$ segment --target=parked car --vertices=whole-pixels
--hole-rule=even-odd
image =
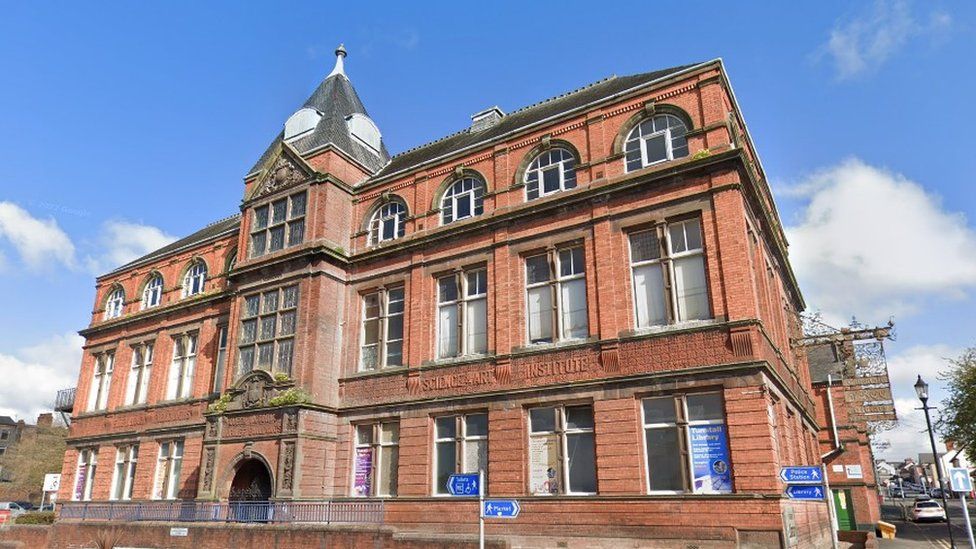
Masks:
[[[893,498],[901,498],[903,497],[903,493],[901,489],[897,487],[891,487],[889,490],[889,496]]]
[[[30,511],[35,510],[35,506],[31,503],[27,501],[16,501],[13,503],[17,503],[23,510]]]
[[[53,512],[54,510],[54,504],[52,503],[45,503],[41,505],[40,505],[37,510],[41,512]]]
[[[945,511],[939,503],[933,500],[917,501],[913,509],[913,519],[915,522],[930,521],[941,521],[943,522],[947,520]]]
[[[930,494],[932,498],[941,498],[943,497],[943,493],[941,488],[934,488],[930,490]]]
[[[28,511],[15,502],[0,502],[0,511],[9,511],[9,519],[13,519],[27,512]]]

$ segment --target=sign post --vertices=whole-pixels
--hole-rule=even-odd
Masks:
[[[967,468],[949,468],[949,476],[951,489],[959,495],[965,521],[965,526],[971,548],[976,549],[976,543],[975,542],[965,495],[973,490],[973,484]],[[948,514],[949,510],[944,510]]]
[[[818,466],[790,466],[782,467],[780,473],[781,480],[787,484],[786,495],[792,500],[801,500],[810,501],[821,500],[827,503],[828,511],[831,521],[831,527],[832,547],[837,548],[837,530],[836,519],[833,507],[833,502],[827,479],[826,466],[822,464]]]
[[[452,496],[477,496],[479,501],[479,548],[484,549],[484,471],[480,469],[478,473],[454,474],[450,475],[447,484],[447,489]]]
[[[484,549],[485,545],[484,516],[485,518],[484,509],[484,470],[479,469],[478,485],[479,491],[479,549]]]

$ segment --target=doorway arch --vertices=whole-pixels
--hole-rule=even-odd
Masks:
[[[228,499],[232,502],[269,502],[273,493],[271,473],[263,461],[253,458],[248,458],[241,461],[237,467],[231,485]]]

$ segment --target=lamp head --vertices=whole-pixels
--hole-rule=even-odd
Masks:
[[[929,394],[928,388],[928,384],[922,380],[921,376],[919,375],[916,382],[914,386],[916,393],[920,401],[924,404],[928,400]]]

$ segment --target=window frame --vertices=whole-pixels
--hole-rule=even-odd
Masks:
[[[528,484],[527,493],[531,496],[541,496],[545,497],[560,496],[594,496],[599,494],[599,478],[596,457],[596,436],[595,429],[596,419],[593,403],[574,403],[543,404],[526,409],[527,432],[529,453],[527,466],[528,470],[527,480]],[[556,493],[538,493],[533,491],[532,480],[532,466],[531,442],[533,437],[544,438],[552,435],[557,436],[560,467],[560,491]],[[590,434],[593,439],[593,475],[595,490],[591,492],[570,491],[570,458],[568,448],[569,435],[585,435]],[[532,424],[532,411],[550,409],[555,411],[554,422],[554,431],[534,431]],[[568,428],[568,408],[589,408],[590,416],[593,426],[588,428]]]
[[[455,451],[454,474],[480,472],[477,470],[472,472],[467,462],[467,448],[470,443],[476,443],[480,442],[484,444],[485,462],[484,474],[485,490],[486,496],[488,487],[487,474],[488,454],[489,450],[488,443],[490,431],[487,411],[471,411],[462,413],[433,416],[432,421],[432,443],[431,447],[432,455],[431,495],[435,497],[451,496],[446,485],[442,486],[438,485],[438,471],[440,464],[438,445],[450,442],[455,444]],[[474,416],[485,416],[486,431],[484,435],[469,435],[468,419]],[[439,437],[437,423],[441,419],[454,419],[454,437]]]
[[[488,276],[487,267],[481,266],[463,270],[459,269],[450,274],[440,276],[435,278],[435,291],[436,295],[435,314],[435,355],[438,360],[442,360],[473,356],[482,356],[488,354]],[[455,307],[457,337],[456,350],[453,354],[442,354],[441,345],[442,326],[441,319],[441,309]],[[484,349],[479,351],[468,349],[472,346],[468,341],[474,334],[469,332],[477,325],[469,319],[469,306],[478,302],[484,302],[485,317],[484,321],[485,331],[483,345]],[[453,278],[457,295],[454,300],[441,301],[441,281]],[[483,275],[485,290],[481,293],[469,294],[471,284],[469,278],[472,274],[477,277]],[[478,290],[476,280],[475,291]]]
[[[185,439],[171,439],[170,440],[160,441],[158,450],[152,497],[153,500],[174,500],[178,499],[180,488],[179,484],[182,471],[182,465],[185,449]]]
[[[205,292],[208,275],[208,268],[206,262],[198,258],[192,261],[184,274],[182,284],[182,297],[186,298],[201,294]]]
[[[97,461],[98,447],[79,448],[77,464],[76,469],[75,484],[72,496],[72,501],[91,501],[94,483],[94,477],[97,471]],[[79,487],[80,473],[83,469],[85,472],[85,476],[83,485]]]
[[[567,147],[556,145],[537,153],[527,166],[523,174],[522,181],[524,188],[524,198],[526,202],[543,198],[548,196],[577,188],[576,167],[578,163],[577,155]],[[546,192],[544,182],[544,172],[557,168],[559,176],[559,188],[555,190]],[[549,155],[557,151],[565,154],[556,162],[552,162],[550,156],[548,165],[542,166],[541,161],[543,155]],[[533,173],[535,173],[535,197],[530,196],[533,183],[529,182]],[[567,185],[568,181],[572,184]]]
[[[106,298],[103,319],[110,320],[121,317],[124,313],[125,301],[125,290],[121,285],[115,284],[111,289]]]
[[[406,328],[405,324],[406,314],[406,289],[404,285],[396,286],[384,287],[360,294],[360,324],[359,357],[357,364],[357,372],[375,372],[387,369],[405,367],[404,349]],[[376,343],[366,344],[367,328],[367,321],[378,321],[377,331],[378,335]],[[390,319],[396,316],[401,316],[401,332],[398,338],[389,338]],[[390,343],[400,343],[400,364],[389,364],[389,347]],[[378,306],[378,317],[367,317],[367,311],[366,300],[372,296],[377,296]],[[373,346],[377,347],[376,362],[373,367],[367,367],[364,361],[366,355],[365,348]],[[400,302],[402,309],[398,312],[390,313],[390,302]],[[398,300],[391,300],[390,295],[399,292],[401,296]]]
[[[267,201],[251,208],[251,223],[248,236],[248,259],[261,257],[300,245],[305,241],[305,224],[308,214],[308,193],[306,190],[293,193]],[[271,250],[272,232],[280,228],[282,234],[281,247]],[[284,202],[284,214],[280,220],[275,220],[275,206]],[[302,197],[300,213],[295,213],[296,208],[295,204],[297,197]],[[261,250],[256,249],[257,236],[261,236]],[[265,215],[263,225],[260,221],[259,211],[263,211]],[[296,232],[295,227],[301,227]]]
[[[408,210],[406,204],[400,200],[391,200],[376,207],[370,215],[367,225],[367,246],[375,246],[384,242],[392,241],[401,238],[405,235],[405,223],[408,216]],[[388,221],[394,222],[393,231],[393,236],[389,237],[384,237],[384,224]],[[395,206],[399,209],[396,212],[388,211]]]
[[[722,389],[714,389],[662,395],[646,395],[639,398],[638,403],[640,410],[641,445],[643,454],[643,471],[645,478],[644,486],[646,495],[721,495],[725,492],[694,491],[694,466],[692,454],[691,427],[710,425],[726,425],[726,450],[730,453],[727,427],[728,417],[724,395]],[[681,461],[682,490],[655,490],[651,488],[651,474],[647,442],[647,430],[652,429],[673,429],[677,429],[679,446],[677,450]],[[717,395],[720,401],[722,419],[698,420],[691,420],[688,409],[687,399],[692,396]],[[644,402],[650,400],[665,400],[670,398],[675,408],[675,418],[673,422],[664,422],[648,423]],[[729,493],[735,493],[734,482]],[[733,466],[729,463],[730,471]]]
[[[440,202],[440,214],[441,226],[445,226],[455,222],[483,215],[484,207],[484,198],[486,194],[486,186],[483,180],[477,177],[466,175],[451,182],[443,192]],[[457,215],[459,202],[468,201],[468,214],[463,217]],[[465,188],[468,184],[471,188]]]
[[[237,378],[257,369],[273,373],[284,373],[291,376],[293,370],[295,349],[298,336],[299,304],[301,297],[301,286],[297,282],[252,293],[244,296],[241,302],[241,314],[239,322],[240,331],[237,344],[238,355]],[[261,350],[269,345],[271,350],[270,363],[267,368],[261,365]],[[282,348],[286,344],[291,345],[287,369],[281,367]],[[285,324],[282,320],[290,315],[293,319],[290,334],[282,331]],[[248,322],[254,324],[253,340],[245,337],[246,331],[245,326]],[[271,320],[272,336],[265,337],[266,322]],[[257,306],[253,315],[248,309],[252,299],[256,299]],[[274,308],[270,310],[266,307],[271,299],[273,295]],[[250,364],[245,364],[245,356],[250,356]],[[293,294],[293,303],[285,298]]]
[[[114,369],[115,351],[105,351],[94,355],[95,360],[93,365],[92,384],[89,391],[89,396],[86,412],[104,411],[108,409],[108,401]]]
[[[173,401],[193,398],[194,379],[196,374],[196,363],[199,353],[199,333],[195,331],[172,334],[173,345],[172,349],[173,353],[167,378],[166,393],[165,401]],[[178,376],[174,377],[173,368],[178,368]],[[174,380],[176,384],[175,391],[173,387]],[[177,356],[178,350],[183,352]]]
[[[663,112],[647,116],[641,119],[629,129],[624,139],[622,148],[625,173],[629,173],[652,166],[688,156],[690,151],[687,141],[687,134],[691,129],[687,123],[678,115],[668,112]],[[664,129],[655,130],[644,136],[642,126],[650,121],[652,128],[657,126],[655,120],[662,119],[674,119],[685,131],[679,136],[672,135],[673,126],[669,123]],[[652,161],[648,161],[647,142],[658,137],[663,137],[665,145],[665,158]],[[628,160],[628,146],[635,141],[640,151],[641,166],[634,168],[630,168]],[[686,149],[684,155],[674,157],[674,139],[683,138],[685,143],[682,148]]]
[[[164,281],[162,275],[158,273],[152,273],[143,288],[141,303],[141,309],[144,310],[159,306],[161,304],[164,287]]]
[[[523,259],[525,318],[526,344],[531,346],[544,345],[552,345],[560,343],[587,340],[590,336],[588,287],[586,273],[586,255],[585,244],[581,242],[550,248],[541,253],[526,254]],[[583,296],[586,319],[586,336],[564,336],[564,305],[562,295],[563,286],[576,280],[583,280]],[[550,322],[551,341],[532,341],[530,297],[531,291],[542,287],[549,287],[551,309]],[[528,260],[546,255],[549,272],[547,280],[540,282],[529,282]],[[582,271],[568,275],[562,275],[562,253],[567,251],[572,259],[573,250],[580,250]]]
[[[154,342],[148,341],[132,345],[132,357],[126,385],[125,405],[132,406],[146,404],[148,399],[148,390],[151,377],[155,349]]]
[[[400,421],[396,418],[386,418],[367,422],[351,424],[352,434],[352,461],[350,487],[350,496],[356,498],[393,498],[398,496],[399,478],[399,457]],[[357,494],[355,482],[357,473],[358,452],[363,448],[371,449],[370,476],[370,494]],[[393,494],[379,494],[382,478],[383,455],[382,448],[392,448],[396,463],[396,467],[391,469],[391,473],[397,477],[392,484]],[[396,433],[395,440],[391,442],[383,442],[383,428],[387,425],[393,425]],[[369,442],[365,443],[361,442],[359,437],[360,427],[367,427],[371,429],[371,437]]]
[[[213,393],[217,393],[221,392],[223,384],[223,379],[226,374],[226,366],[228,358],[229,344],[228,324],[220,324],[217,328],[217,332],[215,344],[216,350],[214,362],[214,376],[213,383],[211,388]]]
[[[134,486],[135,474],[138,457],[138,443],[124,445],[116,447],[116,455],[114,465],[110,496],[110,501],[127,501],[131,500]]]

